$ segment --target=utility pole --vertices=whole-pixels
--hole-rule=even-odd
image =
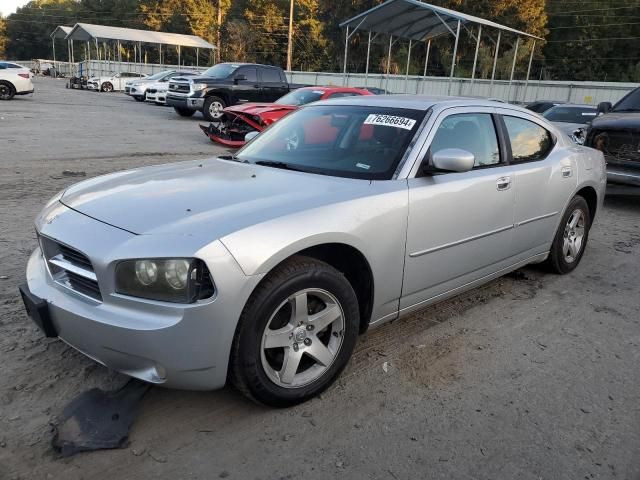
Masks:
[[[293,25],[294,1],[295,0],[290,0],[289,24],[288,39],[287,62],[287,71],[291,71],[292,67],[292,47]]]
[[[218,63],[221,62],[221,34],[222,12],[222,0],[218,0],[217,17],[217,59]]]

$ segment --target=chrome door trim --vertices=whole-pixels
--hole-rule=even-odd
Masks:
[[[421,256],[439,251],[483,238],[506,231],[513,229],[516,226],[512,224],[512,225],[505,226],[497,229],[470,237],[465,238],[457,241],[441,245],[420,251],[415,252],[409,254],[409,257],[413,258]]]
[[[557,215],[560,212],[553,212],[546,214],[535,217],[533,217],[517,223],[514,225],[517,227],[531,223],[537,221],[552,217]]]

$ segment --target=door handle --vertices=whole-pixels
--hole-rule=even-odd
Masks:
[[[497,190],[502,191],[507,190],[510,188],[511,184],[511,178],[509,177],[501,177],[497,179],[496,186]]]
[[[561,172],[563,178],[568,178],[572,176],[572,168],[568,166],[564,166],[566,167],[562,167]]]

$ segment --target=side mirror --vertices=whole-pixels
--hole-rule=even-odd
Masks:
[[[236,84],[241,81],[246,81],[247,79],[246,75],[242,74],[239,74],[234,77],[234,83],[236,83]]]
[[[251,131],[246,134],[244,138],[245,142],[247,143],[257,136],[258,136],[260,132],[256,131]]]
[[[463,149],[453,148],[438,150],[432,157],[432,165],[427,167],[436,172],[455,172],[459,173],[469,171],[473,169],[475,161],[475,155]]]
[[[612,110],[612,106],[611,102],[600,102],[597,107],[597,115],[605,114]]]

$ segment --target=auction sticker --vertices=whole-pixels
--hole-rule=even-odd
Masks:
[[[410,118],[380,114],[370,114],[365,120],[364,124],[371,125],[376,125],[387,126],[411,130],[415,124],[416,120]]]

